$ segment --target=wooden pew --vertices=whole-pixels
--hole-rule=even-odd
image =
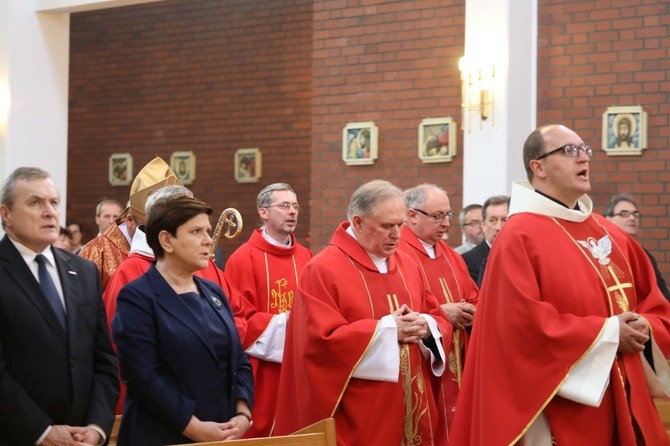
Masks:
[[[667,433],[670,439],[670,401],[660,399],[656,399],[655,404],[660,416]]]
[[[190,446],[336,446],[336,442],[335,423],[333,418],[327,418],[300,430],[288,436],[282,436],[224,441],[193,443]],[[175,445],[178,446],[188,446],[190,445]]]

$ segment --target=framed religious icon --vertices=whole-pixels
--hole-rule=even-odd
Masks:
[[[348,165],[371,165],[378,157],[378,129],[373,122],[362,122],[348,123],[344,128],[342,132],[342,159]]]
[[[108,176],[110,185],[115,186],[125,186],[131,184],[133,177],[133,159],[131,153],[113,153],[109,159],[109,171]]]
[[[602,148],[609,156],[632,155],[641,155],[642,151],[647,148],[647,113],[643,110],[641,106],[621,106],[619,107],[609,107],[603,115],[602,124]]]
[[[456,154],[456,142],[457,126],[451,117],[443,118],[428,118],[421,121],[418,128],[418,155],[420,160],[425,163],[435,163],[450,162]]]
[[[178,152],[173,152],[170,159],[170,164],[173,171],[179,180],[185,185],[192,185],[196,176],[196,157],[193,151],[180,151]]]
[[[245,183],[258,182],[262,174],[262,154],[259,148],[240,148],[235,152],[234,159],[235,172],[234,173],[236,182]]]

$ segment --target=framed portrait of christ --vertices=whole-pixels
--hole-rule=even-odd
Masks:
[[[602,148],[609,156],[636,155],[641,155],[642,151],[647,148],[647,115],[644,111],[641,106],[622,106],[620,107],[609,107],[603,115],[602,130]]]

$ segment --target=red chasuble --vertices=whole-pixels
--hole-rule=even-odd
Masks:
[[[111,322],[116,312],[116,302],[119,293],[126,284],[142,276],[149,268],[154,259],[137,253],[132,253],[121,265],[110,281],[108,286],[103,295],[103,301],[106,311],[108,324],[111,334]],[[245,337],[246,327],[246,321],[244,315],[245,308],[242,295],[228,281],[221,270],[210,260],[207,268],[194,272],[195,275],[218,284],[228,298],[234,317],[235,324],[241,340]],[[122,414],[126,390],[125,385],[121,382],[121,391],[116,410],[117,415]]]
[[[429,290],[420,270],[414,261],[404,253],[398,251],[388,258],[388,274],[380,274],[370,257],[355,239],[345,231],[350,223],[344,222],[336,231],[329,246],[308,263],[301,276],[299,290],[288,323],[283,367],[280,380],[275,431],[277,435],[288,434],[326,417],[335,417],[338,445],[443,445],[438,435],[437,399],[430,384],[430,360],[423,356],[417,344],[397,344],[400,363],[397,382],[353,378],[352,374],[369,349],[381,318],[404,304],[414,311],[430,314],[437,322],[443,337],[442,342],[445,351],[449,351],[452,330],[435,298]]]
[[[275,246],[263,238],[261,229],[255,229],[248,241],[239,247],[226,262],[225,275],[245,297],[247,310],[247,333],[243,345],[245,349],[253,345],[265,331],[273,316],[291,310],[297,286],[299,274],[313,255],[308,249],[297,243],[295,236],[291,234],[292,245],[286,248]],[[250,360],[254,371],[254,406],[252,416],[254,423],[244,437],[261,437],[270,435],[276,410],[276,396],[281,364],[250,356]]]
[[[599,407],[591,407],[562,397],[556,394],[573,367],[593,346],[603,329],[607,318],[625,311],[636,311],[649,322],[652,335],[666,356],[670,351],[670,306],[657,287],[652,267],[642,248],[632,239],[602,217],[590,213],[590,200],[586,196],[581,217],[567,219],[543,215],[543,206],[549,210],[558,206],[531,190],[520,195],[513,189],[509,220],[497,237],[488,261],[486,275],[482,287],[454,422],[450,445],[508,445],[517,442],[541,413],[546,417],[556,445],[668,445],[668,438],[648,391],[639,354],[617,355],[611,367],[609,383]],[[513,212],[516,200],[545,204]],[[552,214],[581,213],[564,208]]]
[[[398,249],[410,255],[418,264],[429,288],[436,297],[440,305],[448,303],[457,303],[463,301],[476,305],[478,297],[478,288],[470,276],[466,265],[462,257],[442,241],[435,245],[435,259],[429,256],[420,240],[410,228],[403,226],[402,237]],[[468,334],[466,330],[461,329],[453,331],[452,342],[452,347],[448,354],[448,366],[441,378],[433,377],[433,384],[439,397],[438,411],[440,418],[441,426],[445,426],[447,434],[453,420],[462,374],[468,340]]]
[[[121,264],[128,256],[130,245],[128,241],[115,221],[105,232],[87,243],[78,255],[95,263],[101,275],[101,283],[103,292],[106,289],[111,278]]]

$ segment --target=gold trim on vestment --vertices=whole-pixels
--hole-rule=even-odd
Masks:
[[[268,254],[265,250],[263,253],[264,257],[265,270],[266,282],[266,304],[265,308],[269,309],[270,307],[270,280],[269,275],[270,277],[269,269]]]
[[[354,372],[365,356],[370,348],[375,338],[374,334],[377,333],[380,323],[378,319],[372,336],[369,338],[368,344],[359,358],[350,371],[348,376],[344,383],[339,395],[335,403],[331,412],[330,417],[334,417],[336,411],[352,377]],[[366,291],[368,297],[368,301],[370,305],[370,311],[372,315],[372,319],[376,319],[374,316],[374,307],[368,285],[361,270],[357,268],[356,264],[350,256],[346,256],[355,270],[358,271]]]
[[[605,321],[600,331],[590,346],[570,368],[564,377],[540,408],[521,432],[509,445],[513,445],[519,441],[555,396],[574,368],[593,348],[602,335],[608,321]],[[549,217],[558,227],[562,229],[575,246],[593,268],[600,279],[604,289],[608,296],[608,303],[611,317],[613,314],[612,298],[609,289],[602,276],[602,272],[598,266],[594,264],[594,260],[593,256],[589,256],[568,231],[555,217]],[[623,386],[623,378],[619,369],[616,357],[613,364],[616,368],[617,374],[622,383],[622,386],[625,393],[625,386]],[[618,246],[612,241],[613,244],[619,251],[624,259],[625,257]],[[609,236],[609,233],[595,220],[599,227]],[[629,274],[632,278],[632,273]],[[589,218],[593,218],[591,215]]]

